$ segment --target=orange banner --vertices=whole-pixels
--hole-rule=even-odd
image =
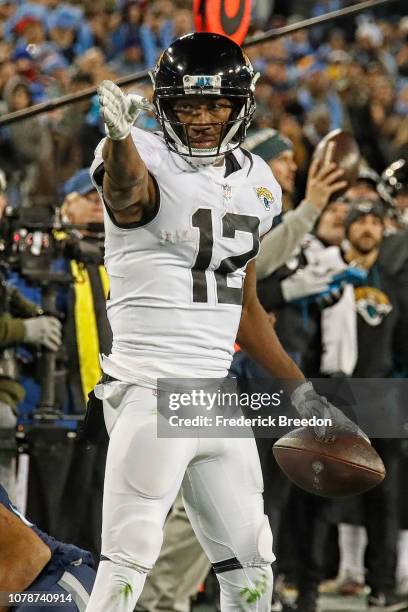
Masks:
[[[240,45],[242,44],[247,34],[250,22],[251,6],[251,0],[194,0],[193,9],[195,20],[195,27],[198,32],[212,32],[221,34],[230,38]]]

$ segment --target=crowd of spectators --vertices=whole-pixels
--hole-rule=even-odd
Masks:
[[[304,31],[248,49],[249,56],[261,74],[257,89],[258,110],[253,127],[275,127],[295,143],[295,156],[301,175],[307,167],[311,151],[322,136],[332,128],[352,128],[369,165],[379,172],[398,157],[406,157],[408,146],[408,17],[403,15],[403,6],[395,3],[378,13],[362,15]],[[175,38],[194,29],[191,4],[185,0],[102,0],[77,4],[58,4],[53,0],[19,3],[14,0],[0,0],[0,109],[3,114],[99,84],[102,79],[119,77],[152,67],[161,50]],[[61,202],[63,184],[78,168],[90,166],[95,145],[103,134],[96,97],[2,128],[0,132],[0,166],[5,170],[8,181],[8,198],[13,206],[55,205]],[[275,3],[258,0],[254,2],[251,32],[279,26],[351,4],[344,0]],[[142,126],[148,129],[157,127],[152,116],[144,115],[141,119]],[[149,81],[144,81],[132,87],[149,96]],[[287,16],[277,15],[280,10]]]

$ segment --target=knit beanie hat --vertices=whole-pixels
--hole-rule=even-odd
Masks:
[[[243,147],[256,154],[266,161],[277,157],[283,152],[287,150],[293,150],[293,143],[287,138],[277,131],[271,128],[266,128],[250,134],[244,142]]]

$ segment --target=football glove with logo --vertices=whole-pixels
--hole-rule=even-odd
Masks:
[[[103,80],[98,89],[98,93],[102,117],[105,123],[106,133],[109,138],[113,140],[121,140],[126,138],[130,133],[131,128],[139,115],[144,110],[150,110],[150,106],[148,100],[141,96],[134,94],[124,94],[118,86],[111,81]]]

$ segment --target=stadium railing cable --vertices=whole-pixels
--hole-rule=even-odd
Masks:
[[[282,37],[289,34],[343,18],[372,9],[399,1],[400,0],[366,0],[357,4],[322,15],[299,21],[282,27],[269,30],[265,32],[250,37],[245,40],[242,46],[246,48],[255,45]],[[64,106],[82,101],[90,98],[96,94],[97,88],[94,86],[85,89],[81,92],[67,95],[32,106],[28,108],[6,114],[0,117],[0,126],[9,124],[51,111]],[[127,86],[142,81],[148,77],[150,71],[147,70],[119,78],[114,81],[118,86]]]

